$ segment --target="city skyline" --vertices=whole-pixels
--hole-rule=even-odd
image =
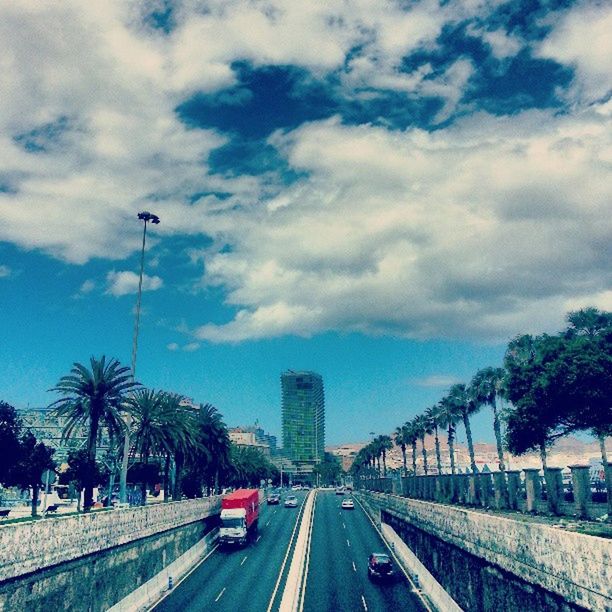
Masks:
[[[0,6],[0,54],[5,60],[0,89],[0,398],[17,407],[49,405],[56,397],[47,392],[75,363],[106,355],[130,366],[142,231],[137,215],[146,209],[161,219],[147,230],[136,378],[148,388],[172,391],[217,407],[227,423],[249,423],[256,414],[272,433],[281,433],[279,374],[288,368],[317,371],[325,379],[327,442],[368,441],[370,432],[387,433],[439,401],[454,382],[468,382],[479,368],[502,365],[506,343],[518,334],[561,331],[567,312],[586,306],[612,311],[612,215],[612,129],[612,7],[595,0],[544,3],[335,1],[304,5],[278,0],[262,3],[241,1],[48,3],[20,0]],[[475,439],[493,441],[490,411],[484,410],[472,419]]]

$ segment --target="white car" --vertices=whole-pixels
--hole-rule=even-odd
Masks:
[[[289,508],[294,508],[298,506],[298,502],[297,497],[293,495],[288,495],[290,496],[287,496],[284,502],[284,507]]]
[[[352,499],[344,499],[341,504],[341,508],[344,509],[354,509],[354,503]]]

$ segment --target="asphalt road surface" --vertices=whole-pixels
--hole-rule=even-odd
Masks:
[[[246,547],[226,550],[217,549],[207,558],[165,598],[154,608],[155,612],[165,612],[176,611],[185,612],[210,610],[232,612],[239,610],[246,612],[266,612],[276,585],[291,536],[301,508],[284,508],[283,504],[268,506],[265,501],[260,506],[258,541],[254,541]],[[280,601],[284,584],[281,579],[275,600]],[[290,492],[297,496],[300,504],[304,502],[305,492]],[[285,569],[285,575],[291,561],[289,554]]]
[[[395,580],[383,583],[371,582],[367,575],[367,561],[371,552],[388,552],[380,536],[359,504],[355,503],[355,510],[344,510],[339,507],[345,496],[335,495],[333,491],[319,491],[317,496],[305,595],[304,612],[340,611],[395,612],[425,609],[405,576],[397,565]]]

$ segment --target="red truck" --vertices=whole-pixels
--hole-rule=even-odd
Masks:
[[[257,532],[259,509],[259,491],[255,489],[240,489],[227,495],[222,499],[221,520],[219,539],[221,545],[244,545],[253,534]]]

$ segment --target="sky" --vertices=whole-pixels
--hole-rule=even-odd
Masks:
[[[317,371],[325,379],[327,444],[366,441],[372,434],[388,433],[439,400],[454,382],[467,382],[480,367],[501,365],[507,341],[521,333],[554,332],[564,327],[566,312],[586,306],[612,310],[612,4],[602,1],[536,0],[332,0],[310,3],[291,0],[108,0],[104,2],[15,0],[0,5],[0,396],[18,408],[47,405],[56,398],[49,390],[75,363],[106,355],[130,365],[143,226],[136,214],[147,209],[160,217],[160,225],[148,225],[136,378],[149,388],[169,390],[216,406],[230,426],[258,422],[270,433],[281,434],[280,375],[285,369]],[[474,419],[475,439],[492,441],[491,417],[486,411]]]

